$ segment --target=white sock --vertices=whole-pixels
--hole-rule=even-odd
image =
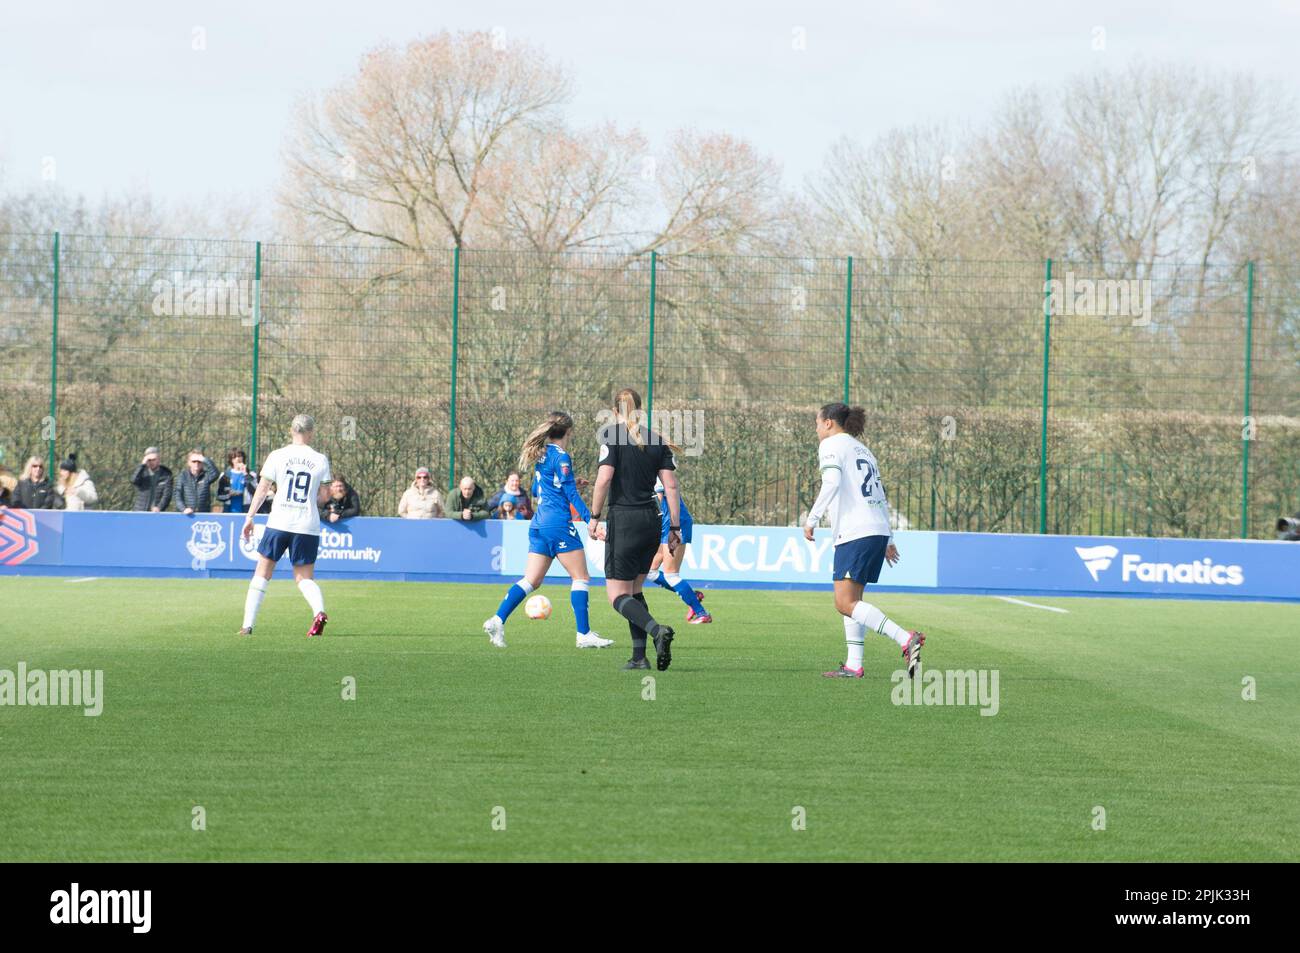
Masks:
[[[860,601],[855,606],[852,613],[853,621],[894,641],[901,646],[905,646],[909,637],[908,632],[889,619],[878,609],[870,604]]]
[[[257,614],[268,587],[269,580],[255,574],[250,581],[245,603],[243,627],[251,629],[254,625]]]
[[[847,650],[847,658],[845,667],[856,670],[863,667],[865,631],[863,626],[850,617],[842,617],[844,622],[845,638]]]
[[[323,595],[318,584],[312,579],[300,579],[298,583],[298,588],[308,603],[314,615],[325,612],[324,607]]]

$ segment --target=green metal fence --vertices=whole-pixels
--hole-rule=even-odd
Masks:
[[[410,249],[90,236],[0,235],[0,464],[15,470],[33,453],[53,467],[72,450],[98,483],[104,507],[130,506],[129,474],[150,444],[175,466],[195,447],[222,463],[226,448],[250,449],[254,463],[281,441],[294,412],[315,414],[320,447],[362,495],[365,513],[391,515],[416,466],[430,466],[447,487],[466,474],[494,489],[514,465],[522,437],[551,407],[567,408],[580,421],[573,448],[580,474],[593,476],[597,417],[618,387],[635,386],[679,445],[686,496],[702,521],[796,523],[816,491],[814,410],[835,398],[866,406],[867,439],[881,461],[895,510],[910,528],[1125,535],[1269,536],[1274,516],[1300,508],[1300,267],[1262,263],[1219,265],[784,258]]]

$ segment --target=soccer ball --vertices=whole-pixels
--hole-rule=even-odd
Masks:
[[[535,595],[528,599],[525,605],[525,613],[530,619],[541,620],[549,618],[552,612],[552,606],[550,601],[545,595]]]

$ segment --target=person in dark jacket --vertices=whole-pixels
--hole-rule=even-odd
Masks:
[[[483,489],[477,485],[473,478],[467,476],[460,481],[459,488],[451,493],[446,508],[448,517],[468,522],[486,519],[490,516]]]
[[[330,487],[330,495],[321,511],[323,516],[331,523],[360,515],[359,494],[347,482],[341,475],[335,475]]]
[[[40,458],[31,457],[27,462],[21,479],[17,482],[11,505],[16,508],[39,509],[63,509],[63,499],[55,490],[53,484],[45,473],[45,464]]]
[[[175,509],[187,515],[198,513],[210,513],[212,509],[212,484],[218,480],[220,475],[213,463],[201,451],[193,450],[187,455],[187,467],[176,480],[175,499]]]
[[[146,450],[142,463],[137,467],[131,481],[136,489],[133,511],[158,512],[166,510],[171,503],[174,485],[172,471],[161,463],[158,448],[151,447]]]
[[[218,484],[217,501],[222,503],[225,512],[242,513],[246,511],[253,497],[258,481],[257,474],[248,468],[246,455],[241,449],[233,448],[226,453],[226,468],[222,473]]]

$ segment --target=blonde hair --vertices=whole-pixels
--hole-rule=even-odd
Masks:
[[[545,447],[550,440],[561,439],[574,427],[574,421],[570,415],[561,411],[551,411],[546,420],[531,431],[524,441],[519,459],[519,467],[524,470],[533,466],[545,456]]]
[[[31,468],[34,464],[44,467],[44,460],[38,456],[32,455],[25,463],[22,473],[22,479],[31,480]],[[48,479],[48,472],[46,475]]]
[[[640,396],[633,388],[624,388],[616,394],[613,409],[619,422],[623,423],[633,444],[640,449],[645,450],[645,438],[641,431],[642,405]]]

